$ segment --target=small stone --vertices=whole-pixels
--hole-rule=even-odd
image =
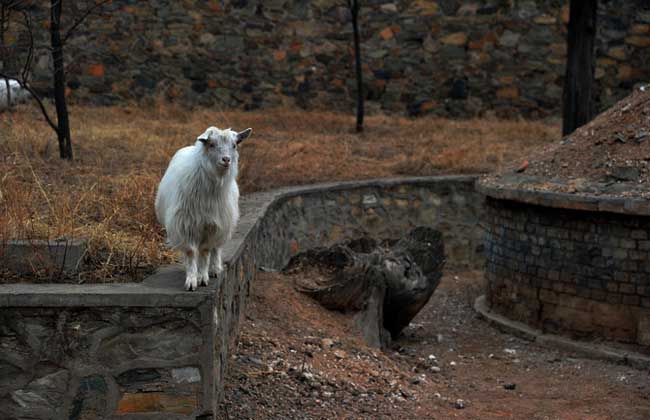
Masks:
[[[439,373],[441,372],[441,368],[437,366],[433,366],[429,368],[430,371],[434,373]]]
[[[612,169],[611,176],[615,179],[621,181],[635,181],[639,179],[640,175],[640,171],[638,168],[634,167],[619,166]]]
[[[314,376],[312,373],[308,372],[302,372],[300,376],[300,380],[303,381],[307,382],[311,382],[314,380]]]
[[[497,97],[503,99],[517,99],[519,96],[519,91],[517,87],[515,86],[509,86],[498,89],[496,93]]]
[[[461,399],[457,399],[454,404],[454,407],[457,409],[463,409],[465,408],[465,404],[463,400]]]
[[[635,139],[636,143],[641,143],[644,141],[649,137],[650,137],[650,131],[643,129],[641,130],[639,130],[635,135]]]
[[[426,378],[427,377],[423,374],[419,375],[411,380],[411,384],[416,385],[425,382]]]
[[[343,359],[347,357],[347,355],[345,351],[338,349],[340,350],[336,350],[333,352],[336,358],[339,359]]]
[[[334,341],[333,340],[328,338],[325,338],[321,340],[321,347],[325,349],[330,348],[334,345]]]
[[[389,4],[384,4],[380,6],[380,10],[383,12],[388,13],[394,13],[398,12],[398,9],[396,4],[394,3],[387,3]]]
[[[515,390],[516,388],[516,384],[512,383],[507,383],[503,385],[503,388],[507,390]]]
[[[529,166],[529,162],[530,161],[526,160],[517,168],[516,172],[519,173],[521,173],[525,171],[528,167]]]
[[[500,46],[508,47],[512,47],[516,46],[519,41],[521,35],[517,33],[515,33],[509,30],[506,30],[501,36],[498,41]]]
[[[468,37],[466,33],[462,32],[457,32],[447,35],[440,39],[440,42],[447,45],[462,46],[466,44]]]
[[[379,36],[383,39],[385,40],[389,40],[393,38],[395,36],[391,27],[388,27],[379,32]]]
[[[640,36],[636,35],[635,35],[625,38],[625,42],[630,45],[641,48],[645,48],[650,46],[650,37]]]

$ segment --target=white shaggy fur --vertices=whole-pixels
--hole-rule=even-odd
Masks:
[[[0,111],[7,109],[12,105],[27,101],[31,94],[19,84],[17,80],[0,78]]]
[[[250,136],[252,129],[248,129],[238,133],[230,129],[222,130],[215,127],[210,127],[198,137],[195,144],[178,150],[172,159],[160,183],[155,204],[157,219],[166,229],[168,246],[185,254],[186,277],[185,286],[186,290],[196,290],[197,284],[204,286],[208,284],[210,274],[216,275],[223,271],[221,256],[221,248],[232,235],[239,218],[239,191],[236,181],[238,166],[238,157],[237,145]]]

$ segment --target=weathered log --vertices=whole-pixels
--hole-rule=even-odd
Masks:
[[[403,239],[379,241],[367,237],[334,245],[329,248],[316,248],[293,257],[284,271],[289,273],[301,271],[303,275],[296,277],[296,287],[302,292],[311,296],[328,309],[355,313],[356,322],[367,342],[373,346],[384,347],[389,344],[390,338],[396,338],[428,301],[439,283],[444,263],[444,246],[440,232],[427,227],[417,227],[408,232]]]

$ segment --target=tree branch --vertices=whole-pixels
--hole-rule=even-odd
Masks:
[[[34,53],[34,40],[32,28],[30,19],[28,13],[23,10],[21,10],[26,28],[29,36],[29,44],[27,56],[21,75],[22,80],[26,84],[28,80],[29,76],[29,72],[33,61]]]
[[[17,82],[20,86],[29,92],[31,96],[37,103],[46,121],[51,128],[56,132],[58,131],[58,127],[53,121],[49,115],[44,105],[43,101],[35,90],[24,81],[19,79],[14,78],[1,72],[0,73],[0,79],[9,80],[13,80]]]
[[[103,0],[96,3],[91,7],[90,7],[78,18],[75,21],[69,29],[65,33],[62,38],[62,43],[65,44],[68,39],[74,32],[78,26],[82,24],[85,19],[94,11],[111,0]]]

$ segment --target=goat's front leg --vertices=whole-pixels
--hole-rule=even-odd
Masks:
[[[223,267],[221,251],[221,247],[213,248],[210,254],[210,274],[216,277],[223,272],[224,268]]]
[[[198,282],[199,286],[207,286],[209,281],[209,272],[210,248],[204,248],[199,251],[198,262]]]
[[[185,288],[187,291],[191,291],[196,290],[198,281],[198,261],[199,255],[198,248],[194,247],[189,247],[185,253],[185,261],[186,275]]]

